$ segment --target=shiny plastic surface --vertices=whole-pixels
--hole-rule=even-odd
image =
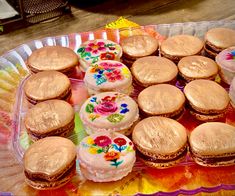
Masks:
[[[77,33],[55,37],[49,37],[39,40],[35,40],[20,46],[6,53],[0,57],[0,177],[0,190],[6,192],[11,192],[18,195],[26,194],[31,195],[67,195],[93,195],[102,194],[109,195],[120,194],[122,195],[127,194],[131,195],[136,194],[155,194],[159,195],[196,194],[201,192],[226,194],[231,195],[235,194],[235,166],[228,167],[212,168],[202,167],[195,164],[189,156],[180,164],[174,167],[167,169],[154,169],[145,166],[138,160],[131,174],[119,181],[110,183],[95,183],[90,181],[86,181],[80,174],[79,167],[77,167],[77,174],[70,183],[59,189],[46,191],[36,191],[25,184],[22,163],[22,158],[24,151],[30,144],[22,122],[25,113],[31,106],[26,100],[22,88],[24,84],[24,79],[29,73],[25,63],[26,60],[33,50],[48,45],[59,45],[69,47],[76,51],[81,43],[87,40],[98,38],[109,39],[118,42],[124,37],[130,35],[148,33],[156,37],[161,40],[166,37],[178,34],[190,34],[203,38],[204,33],[210,28],[221,26],[235,28],[235,21],[215,21],[213,22],[183,23],[155,25],[138,28],[130,28],[119,30],[100,30],[93,32]],[[71,79],[73,92],[72,93],[71,103],[77,111],[88,95],[82,79],[84,75],[77,69],[73,74]],[[79,116],[76,113],[75,124],[75,132],[70,138],[77,144],[85,135]],[[190,131],[200,123],[194,119],[186,111],[180,122]],[[235,111],[230,107],[225,122],[235,126]],[[180,88],[184,87],[179,80],[176,85]],[[135,97],[140,89],[136,88],[133,96]]]

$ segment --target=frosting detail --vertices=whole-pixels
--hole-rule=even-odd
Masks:
[[[82,146],[85,148],[87,148],[90,154],[101,154],[103,157],[105,161],[110,162],[110,166],[112,166],[116,168],[124,162],[124,158],[122,161],[121,158],[121,157],[126,155],[129,152],[134,152],[133,145],[132,141],[128,143],[125,138],[119,137],[115,138],[112,142],[112,139],[111,138],[107,136],[102,135],[94,138],[93,138],[89,136],[85,142],[82,142]]]
[[[235,60],[235,50],[232,51],[226,54],[226,60]]]
[[[98,101],[96,96],[91,97],[88,104],[86,105],[85,110],[89,115],[90,116],[88,116],[91,121],[93,121],[98,118],[102,116],[106,116],[105,117],[109,122],[113,123],[117,123],[121,121],[125,116],[125,114],[129,112],[128,106],[129,105],[124,102],[119,105],[121,106],[118,106],[116,102],[117,100],[122,98],[123,95],[121,94],[117,94],[117,93],[113,95],[115,96],[106,96],[100,100],[99,99]]]
[[[114,43],[106,43],[102,41],[97,41],[99,42],[91,42],[89,43],[85,46],[80,47],[77,51],[77,52],[80,56],[82,58],[92,63],[95,63],[100,60],[114,60],[115,58],[118,54],[118,52],[120,49],[118,45]]]
[[[114,82],[123,80],[125,78],[130,78],[130,73],[127,67],[126,68],[123,64],[116,62],[100,62],[102,63],[90,65],[92,66],[89,72],[92,73],[97,85],[100,85],[106,82]]]

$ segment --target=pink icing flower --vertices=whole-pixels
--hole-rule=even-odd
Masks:
[[[121,67],[124,66],[120,63],[114,63],[106,62],[102,62],[99,64],[105,68],[103,69],[108,69],[117,67]]]
[[[116,69],[115,69],[111,72],[106,72],[105,75],[106,76],[108,81],[110,82],[114,82],[120,80],[124,79],[123,78],[123,75],[122,75],[120,70]]]
[[[235,51],[231,51],[231,53],[226,54],[226,60],[231,60],[235,59]]]
[[[103,46],[105,46],[104,42],[98,42],[97,44],[93,43],[89,43],[87,47],[85,49],[86,52],[90,52],[94,54],[98,54],[100,50],[101,51],[105,51],[105,47]]]
[[[105,147],[111,144],[112,142],[110,138],[106,136],[99,136],[95,138],[94,141],[96,145],[101,147]]]
[[[118,108],[116,103],[112,101],[104,101],[106,102],[102,102],[99,104],[94,108],[94,112],[102,115],[108,115],[113,113],[117,111]]]

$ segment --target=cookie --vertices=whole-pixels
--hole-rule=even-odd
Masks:
[[[187,153],[187,133],[185,127],[176,121],[172,119],[164,117],[152,117],[146,118],[141,121],[134,127],[132,137],[133,142],[138,151],[137,152],[137,156],[147,165],[151,167],[164,168],[172,166],[182,161]]]

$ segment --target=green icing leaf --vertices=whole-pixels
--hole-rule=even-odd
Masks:
[[[86,50],[84,49],[86,48],[82,47],[78,49],[77,52],[78,53],[82,53]]]
[[[114,160],[116,161],[112,161],[114,162],[109,165],[114,166],[117,168],[123,161],[124,160],[120,161]]]
[[[94,109],[94,106],[91,104],[87,104],[87,105],[85,109],[87,113],[93,113]]]
[[[98,60],[98,56],[94,57],[90,57],[92,58],[92,63],[96,63],[99,59]]]
[[[102,149],[98,149],[97,152],[99,154],[103,152],[103,150]]]
[[[107,117],[108,121],[112,122],[113,123],[117,123],[121,121],[124,117],[124,115],[118,114],[113,114],[111,115],[110,115]]]

